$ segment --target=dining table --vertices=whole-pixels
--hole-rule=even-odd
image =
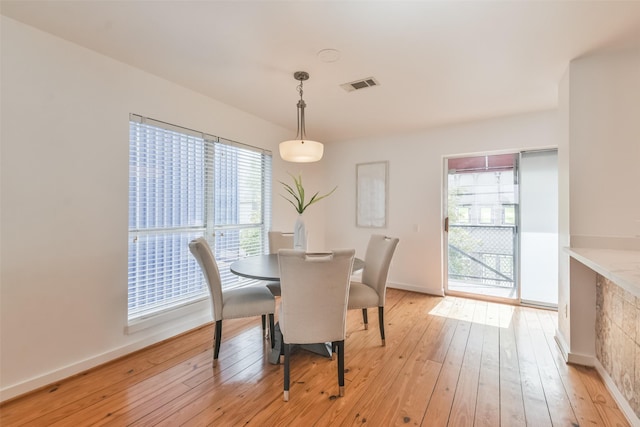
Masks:
[[[240,259],[234,262],[230,266],[230,271],[239,276],[257,280],[270,281],[280,281],[280,276],[278,258],[278,254],[263,254],[265,255],[252,256]],[[352,271],[356,272],[364,268],[364,260],[355,257]]]
[[[234,262],[230,266],[230,271],[239,276],[252,279],[273,282],[280,282],[280,276],[278,258],[278,254],[263,254],[265,255],[252,256],[240,259]],[[268,359],[271,364],[278,364],[280,359],[280,355],[283,354],[282,337],[278,323],[276,323],[274,334],[274,345],[269,355]],[[326,357],[332,357],[332,352],[331,343],[319,343],[315,344],[307,344],[296,346],[320,355]],[[363,260],[359,258],[354,258],[352,272],[354,273],[363,269],[365,264]]]

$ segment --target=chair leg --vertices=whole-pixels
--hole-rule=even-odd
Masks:
[[[217,366],[217,361],[219,353],[221,340],[222,328],[222,320],[218,320],[215,325],[214,346],[213,368]]]
[[[265,337],[265,338],[267,337],[266,332],[266,316],[264,313],[261,317],[262,323],[262,328],[263,334]]]
[[[274,348],[275,344],[274,333],[275,326],[274,319],[274,314],[270,312],[269,317],[269,333],[271,345],[271,348]]]
[[[384,306],[379,306],[378,309],[379,325],[381,338],[382,342],[382,346],[386,346],[385,342],[384,321]]]
[[[337,347],[338,359],[338,372],[339,392],[339,396],[342,397],[344,396],[344,340],[335,342]]]
[[[284,351],[284,401],[289,401],[290,376],[290,345],[286,343],[283,343]]]
[[[362,311],[363,321],[364,325],[364,329],[367,330],[368,330],[368,317],[367,308],[363,308]]]

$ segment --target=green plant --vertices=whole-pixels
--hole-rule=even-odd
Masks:
[[[280,195],[286,200],[291,203],[299,214],[303,213],[307,207],[331,195],[337,188],[337,186],[327,194],[320,196],[318,191],[311,198],[308,203],[305,204],[305,191],[302,182],[302,176],[299,174],[297,178],[293,175],[289,173],[289,174],[293,179],[295,184],[295,188],[284,182],[280,181],[280,182],[291,196],[292,196],[294,200],[283,195]]]

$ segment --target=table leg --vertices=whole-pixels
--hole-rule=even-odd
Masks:
[[[276,323],[274,330],[274,345],[268,357],[269,364],[279,364],[281,354],[283,354],[283,343],[282,334],[280,330],[279,323]],[[318,343],[316,344],[304,344],[292,346],[292,350],[299,347],[303,349],[325,357],[332,358],[332,350],[331,343]]]

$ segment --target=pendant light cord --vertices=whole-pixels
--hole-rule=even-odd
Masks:
[[[298,85],[297,89],[300,95],[300,99],[297,106],[298,108],[298,118],[297,122],[298,124],[298,128],[296,136],[296,139],[300,139],[303,144],[306,137],[305,124],[305,116],[304,112],[306,105],[305,101],[303,99],[303,81],[301,80],[299,85]]]

